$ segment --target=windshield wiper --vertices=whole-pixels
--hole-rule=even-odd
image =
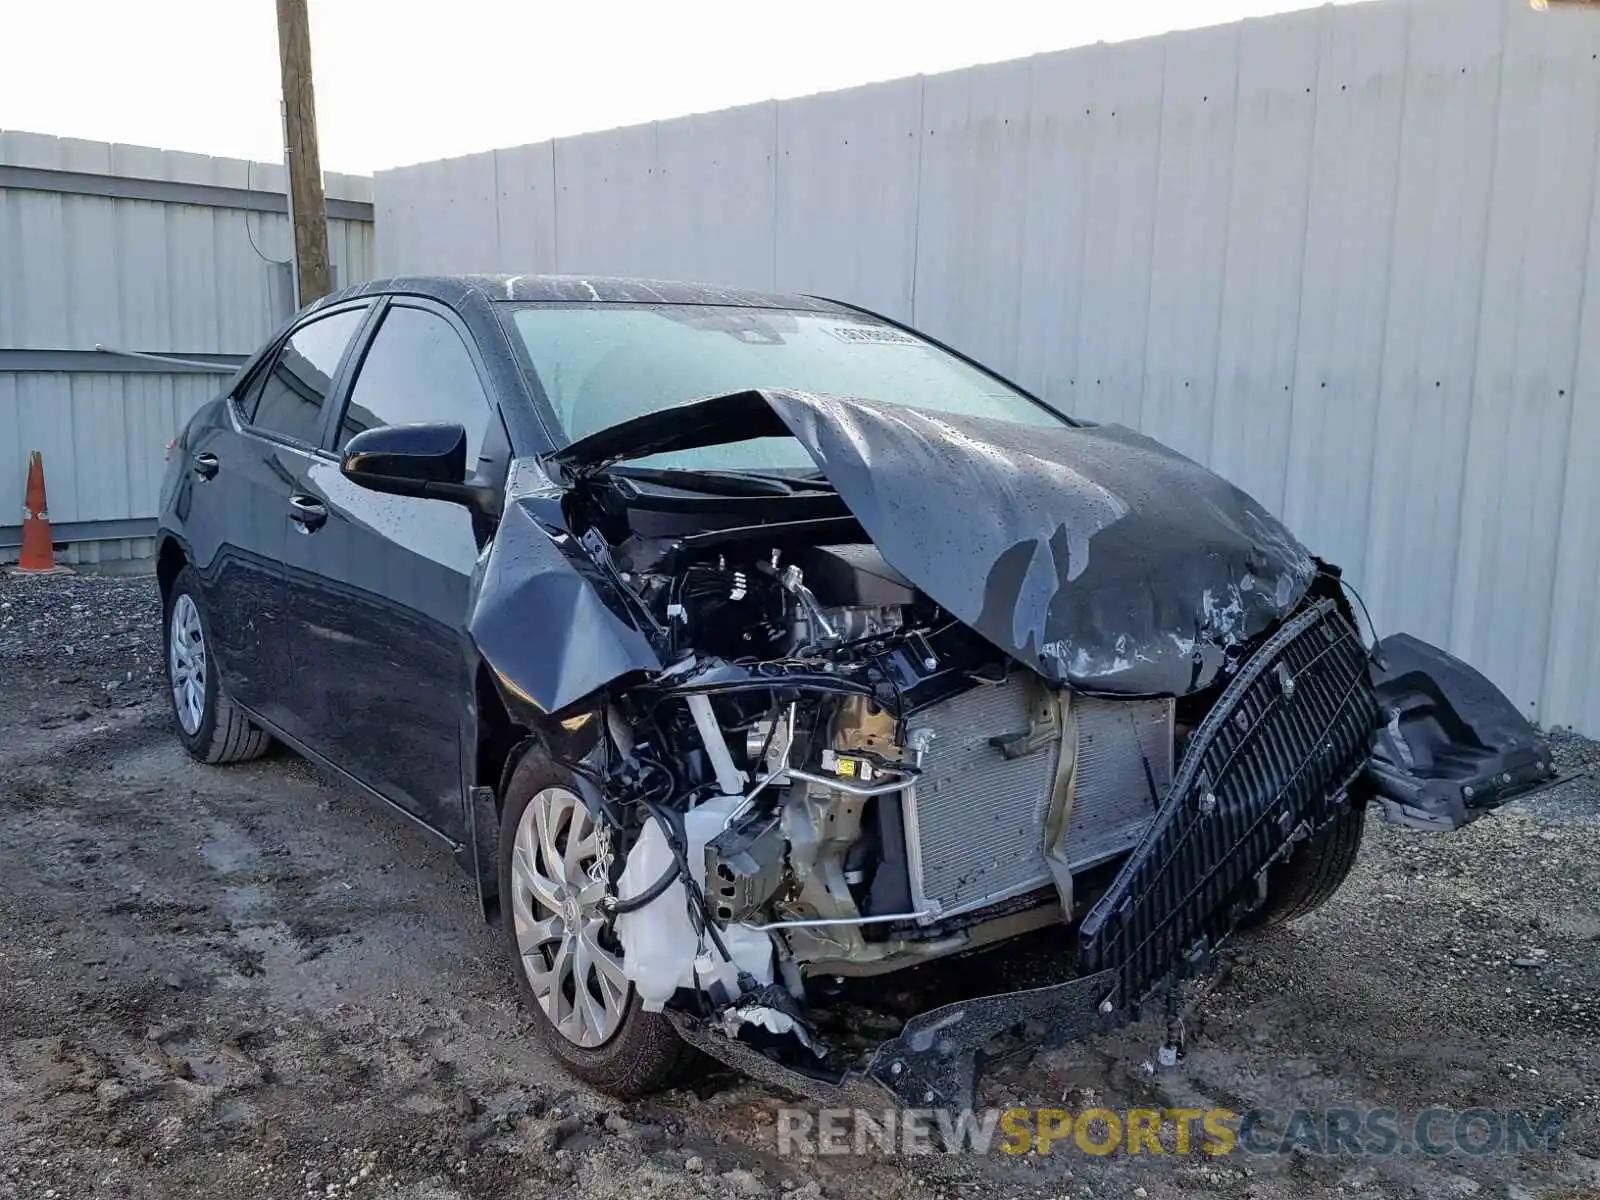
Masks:
[[[724,494],[739,495],[789,495],[799,491],[834,491],[833,485],[819,474],[810,476],[729,469],[660,468],[628,467],[613,470],[614,474],[624,478],[671,487],[695,488],[711,485]]]
[[[822,472],[818,471],[790,474],[775,472],[751,472],[735,469],[726,469],[726,473],[742,477],[779,482],[787,485],[793,490],[816,491],[835,491],[834,487]]]
[[[791,476],[785,475],[781,477],[797,486],[817,490],[836,490],[831,482],[827,478],[825,473],[818,468]]]

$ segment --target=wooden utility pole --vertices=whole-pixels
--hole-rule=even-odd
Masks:
[[[289,181],[290,213],[293,229],[299,305],[304,306],[333,290],[329,263],[325,201],[318,146],[307,4],[307,0],[277,0],[278,35]]]

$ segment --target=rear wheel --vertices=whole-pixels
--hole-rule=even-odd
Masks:
[[[235,763],[258,757],[270,747],[272,738],[242,714],[227,696],[210,651],[209,624],[193,567],[185,565],[177,574],[166,596],[165,628],[166,664],[174,716],[179,735],[189,755],[206,764]]]
[[[577,1078],[618,1097],[634,1097],[666,1085],[688,1053],[666,1015],[646,1012],[621,966],[622,950],[600,905],[608,887],[601,858],[605,850],[604,834],[581,799],[572,775],[534,750],[519,765],[508,786],[501,819],[499,879],[502,927],[516,970],[517,989],[542,1042]]]
[[[1244,918],[1240,925],[1247,928],[1281,924],[1308,915],[1328,901],[1343,883],[1356,862],[1364,829],[1365,804],[1352,803],[1319,832],[1298,845],[1290,857],[1269,867],[1266,897],[1260,906]]]

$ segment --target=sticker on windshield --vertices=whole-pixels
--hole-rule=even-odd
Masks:
[[[919,345],[917,338],[893,327],[863,324],[843,324],[821,327],[841,341],[858,344],[876,344]]]

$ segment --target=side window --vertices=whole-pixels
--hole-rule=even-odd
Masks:
[[[270,375],[270,361],[257,370],[240,384],[233,394],[234,401],[245,423],[251,422],[265,381]]]
[[[451,323],[425,310],[396,305],[387,312],[360,365],[338,435],[339,450],[356,434],[377,426],[424,422],[460,423],[467,431],[467,469],[474,472],[492,410],[469,352]]]
[[[245,417],[253,426],[313,445],[319,441],[322,407],[342,356],[366,314],[364,307],[339,312],[313,321],[296,330],[286,342],[258,388],[254,387],[244,396]]]

